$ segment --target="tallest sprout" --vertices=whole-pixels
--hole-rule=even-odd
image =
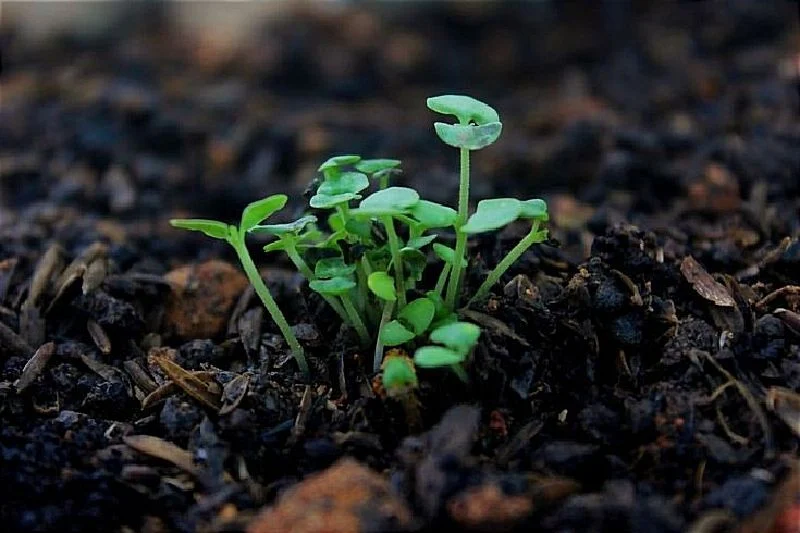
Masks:
[[[461,95],[444,95],[427,99],[428,108],[438,113],[455,116],[458,120],[457,124],[436,122],[434,126],[436,133],[445,144],[458,148],[460,152],[460,175],[455,257],[465,259],[466,254],[467,234],[458,230],[466,223],[468,218],[470,174],[469,152],[483,148],[495,142],[501,133],[502,127],[498,114],[491,106],[470,97]],[[448,308],[452,310],[456,307],[463,270],[463,262],[458,259],[454,261],[446,293],[446,303]]]

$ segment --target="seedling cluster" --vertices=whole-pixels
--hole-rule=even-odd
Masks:
[[[503,129],[496,110],[468,96],[448,95],[427,99],[430,110],[457,118],[457,123],[435,122],[434,129],[443,142],[460,150],[460,183],[457,210],[419,197],[414,189],[392,185],[392,178],[399,173],[400,161],[391,159],[363,159],[357,155],[333,156],[319,167],[322,178],[308,205],[314,211],[290,223],[268,224],[269,217],[284,207],[288,197],[277,194],[250,204],[245,208],[238,226],[212,220],[192,219],[171,220],[176,227],[203,232],[209,236],[227,241],[236,251],[245,272],[261,300],[288,343],[302,372],[309,373],[303,349],[267,288],[245,246],[247,234],[267,235],[275,239],[263,249],[268,252],[282,251],[340,318],[355,330],[363,346],[375,345],[373,370],[380,371],[385,347],[430,343],[415,350],[414,364],[425,368],[449,367],[465,380],[463,365],[479,338],[480,330],[476,325],[457,320],[467,256],[467,241],[470,235],[496,231],[520,219],[530,223],[530,231],[495,267],[468,301],[467,305],[484,298],[507,270],[532,245],[543,241],[548,233],[540,225],[548,220],[547,206],[542,199],[523,200],[500,198],[479,201],[476,212],[469,215],[470,153],[494,143]],[[439,273],[434,287],[420,287],[430,257],[438,259]],[[384,385],[390,389],[400,375],[404,386],[413,381],[406,371],[384,371]],[[436,242],[441,230],[456,233],[455,249]]]

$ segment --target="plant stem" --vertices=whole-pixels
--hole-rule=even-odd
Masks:
[[[404,277],[403,266],[401,258],[398,238],[394,228],[393,220],[390,215],[386,215],[379,217],[386,230],[393,263],[393,268],[397,287],[398,305],[398,311],[406,306],[406,301]]]
[[[316,280],[316,276],[307,264],[299,254],[293,242],[287,241],[286,252],[288,256],[300,273],[310,282]],[[346,323],[350,323],[350,320],[341,304],[334,298],[328,295],[320,294],[322,297],[340,317]]]
[[[373,371],[378,372],[381,367],[383,356],[384,345],[381,339],[381,333],[386,323],[387,323],[391,320],[392,314],[394,308],[395,302],[391,301],[387,301],[384,306],[381,318],[378,332],[378,336],[375,349],[373,363]]]
[[[235,249],[246,275],[260,299],[287,342],[300,369],[306,376],[310,376],[308,364],[302,347],[295,336],[284,315],[271,295],[258,270],[251,258],[245,244],[244,235],[239,234],[238,230],[234,230],[230,242]]]
[[[361,341],[362,345],[368,345],[370,342],[370,338],[366,328],[360,316],[354,306],[348,295],[342,295],[341,299],[345,309]]]
[[[435,292],[437,296],[441,297],[445,284],[447,277],[451,270],[451,266],[449,263],[445,263],[440,274],[435,286]]]
[[[529,249],[532,245],[542,241],[541,235],[538,230],[539,228],[539,221],[535,219],[529,232],[495,267],[490,273],[467,304],[468,306],[478,300],[483,298],[508,269],[518,260],[523,253]]]
[[[460,151],[460,178],[458,212],[458,216],[455,227],[456,231],[456,244],[454,258],[454,262],[447,290],[446,299],[446,305],[451,310],[455,309],[460,288],[462,273],[462,263],[465,259],[467,239],[467,235],[459,230],[466,222],[468,217],[469,197],[469,180],[470,176],[469,155],[469,150],[462,148]]]
[[[383,174],[382,174],[379,179],[379,189],[383,190],[384,189],[388,188],[389,184],[389,173],[387,172]]]
[[[449,366],[452,370],[463,383],[468,383],[469,381],[468,374],[462,366],[458,364],[456,364]]]

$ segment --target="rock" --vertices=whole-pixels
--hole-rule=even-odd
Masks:
[[[230,313],[237,299],[248,284],[246,277],[233,265],[219,260],[211,260],[198,265],[187,265],[171,271],[163,278],[170,284],[172,291],[167,303],[164,319],[164,329],[169,333],[185,339],[212,339],[217,337],[225,330]]]
[[[285,493],[277,505],[267,508],[248,526],[247,533],[355,533],[405,531],[411,529],[411,512],[403,501],[393,493],[388,480],[352,459],[344,459],[326,470],[312,475]]]
[[[450,500],[447,505],[449,513],[455,522],[468,531],[494,532],[510,530],[518,525],[528,517],[533,511],[533,503],[530,497],[523,495],[509,495],[504,493],[500,487],[492,483],[469,489]]]

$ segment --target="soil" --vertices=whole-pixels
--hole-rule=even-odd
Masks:
[[[30,49],[5,27],[0,127],[0,517],[4,531],[369,532],[397,531],[698,532],[798,533],[800,526],[800,29],[796,2],[645,4],[636,2],[431,5],[297,9],[235,51],[178,32],[166,17],[147,18],[102,39],[54,38],[42,48]],[[525,254],[486,302],[463,313],[484,329],[463,383],[448,371],[419,371],[420,389],[406,401],[387,398],[365,352],[282,258],[251,250],[308,353],[314,378],[307,383],[239,270],[233,251],[207,238],[169,228],[168,219],[182,215],[235,221],[245,203],[279,191],[293,194],[285,219],[301,214],[304,192],[321,161],[337,152],[403,159],[402,182],[434,201],[453,203],[458,185],[456,152],[436,141],[424,97],[443,92],[465,92],[495,105],[505,123],[499,143],[473,155],[473,199],[502,195],[548,199],[551,239]],[[517,227],[475,241],[467,282],[472,290],[526,229]]]

